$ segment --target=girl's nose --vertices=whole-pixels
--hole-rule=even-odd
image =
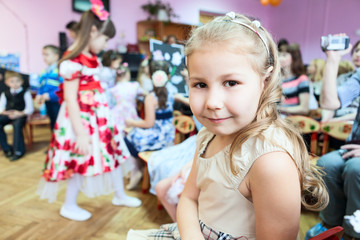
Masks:
[[[206,107],[211,110],[216,110],[220,109],[224,106],[223,101],[223,97],[221,93],[215,90],[216,91],[213,91],[209,92],[208,97],[207,95]]]

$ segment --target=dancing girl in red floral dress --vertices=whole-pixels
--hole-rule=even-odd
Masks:
[[[100,0],[92,0],[92,9],[84,13],[79,24],[78,36],[60,61],[60,74],[64,79],[64,83],[60,87],[59,95],[61,106],[45,163],[43,177],[39,185],[38,194],[43,198],[49,199],[49,202],[55,201],[60,183],[67,181],[67,188],[65,201],[60,211],[60,215],[71,220],[82,221],[91,218],[91,213],[79,207],[76,202],[79,191],[83,192],[86,196],[91,197],[115,192],[112,204],[120,206],[137,207],[141,205],[141,200],[125,195],[120,165],[126,158],[121,150],[125,145],[122,138],[114,124],[104,91],[100,85],[98,75],[101,68],[96,55],[106,47],[107,40],[115,36],[115,28],[109,17],[109,13],[105,11]]]

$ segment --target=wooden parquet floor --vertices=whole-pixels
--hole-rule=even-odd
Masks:
[[[156,207],[156,197],[150,194],[142,194],[139,187],[136,191],[128,191],[127,194],[138,197],[143,201],[143,205],[138,208],[129,208],[113,206],[111,202],[113,194],[92,199],[80,194],[78,200],[78,204],[82,207],[90,211],[93,215],[91,219],[85,222],[80,222],[70,221],[64,218],[59,215],[59,210],[64,199],[65,191],[65,187],[59,192],[58,199],[55,203],[49,204],[46,200],[42,200],[35,194],[40,177],[45,155],[45,151],[49,142],[50,132],[47,126],[42,127],[38,127],[34,129],[34,143],[31,149],[28,149],[25,157],[15,162],[11,162],[0,152],[0,240],[4,239],[29,240],[60,240],[64,239],[69,240],[81,239],[98,240],[126,239],[126,234],[130,228],[137,229],[144,229],[157,228],[162,224],[171,222],[170,218],[164,210],[159,211]],[[300,237],[303,238],[307,230],[319,221],[317,214],[309,212],[302,213],[300,227]]]
[[[82,207],[88,210],[93,214],[91,219],[85,222],[77,222],[68,220],[59,216],[59,211],[65,196],[65,187],[59,192],[58,199],[55,203],[50,204],[45,200],[40,200],[38,195],[35,194],[40,177],[45,157],[45,151],[49,142],[50,132],[47,126],[42,127],[38,127],[34,129],[34,143],[31,149],[28,149],[25,157],[15,162],[10,162],[1,151],[0,156],[0,239],[52,240],[73,239],[108,240],[115,239],[119,240],[126,239],[126,234],[130,228],[137,229],[142,229],[157,228],[162,224],[172,222],[165,210],[158,211],[156,207],[156,197],[150,194],[142,194],[140,188],[134,191],[128,191],[127,194],[138,197],[143,201],[143,205],[138,208],[130,208],[114,206],[110,203],[113,195],[104,196],[95,198],[88,198],[80,193],[78,200],[78,204]]]

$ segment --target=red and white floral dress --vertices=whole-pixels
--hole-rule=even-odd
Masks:
[[[126,145],[114,124],[104,91],[100,85],[98,74],[101,66],[99,64],[96,56],[88,57],[80,53],[79,57],[62,62],[60,66],[60,74],[66,82],[79,78],[78,102],[80,109],[80,115],[83,125],[91,139],[91,153],[87,155],[78,154],[75,150],[76,136],[69,118],[66,103],[63,99],[63,85],[61,85],[58,94],[60,98],[61,105],[50,144],[49,150],[46,158],[42,180],[39,185],[38,194],[43,198],[49,199],[49,202],[55,201],[60,182],[72,177],[76,178],[82,192],[89,197],[110,193],[119,188],[119,178],[122,177],[119,165],[126,159],[121,148]]]

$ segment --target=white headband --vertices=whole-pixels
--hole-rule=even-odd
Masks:
[[[230,21],[241,25],[249,29],[257,34],[261,40],[265,47],[267,51],[268,55],[269,56],[270,56],[270,52],[267,44],[265,40],[256,29],[255,29],[249,25],[245,23],[241,22],[240,21],[236,19],[236,15],[235,12],[230,12],[225,15],[231,19]],[[257,28],[261,28],[261,23],[257,20],[252,21],[252,22]]]

